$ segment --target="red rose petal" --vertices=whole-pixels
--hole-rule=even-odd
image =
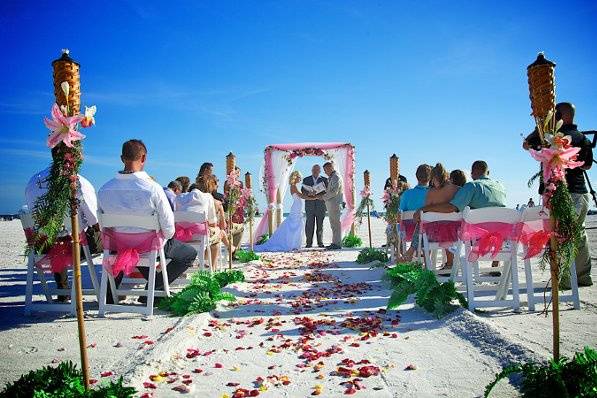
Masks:
[[[157,388],[157,385],[151,382],[144,382],[143,385],[144,388],[155,389]]]
[[[108,377],[113,375],[114,373],[111,371],[105,371],[100,374],[101,377]]]

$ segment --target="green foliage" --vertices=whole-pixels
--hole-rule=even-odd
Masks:
[[[256,243],[258,245],[260,245],[268,241],[270,237],[271,236],[267,233],[265,234],[263,234]]]
[[[16,382],[7,384],[2,392],[0,392],[0,398],[90,398],[110,397],[111,398],[127,398],[135,396],[137,392],[133,387],[124,387],[122,378],[116,381],[113,380],[104,382],[98,387],[85,391],[82,373],[71,361],[61,363],[56,367],[49,366],[36,370],[32,371],[25,375],[22,375]]]
[[[583,398],[588,397],[597,397],[597,351],[585,346],[584,351],[575,353],[572,360],[562,356],[558,361],[552,359],[546,364],[539,364],[532,362],[523,364],[515,363],[508,366],[496,375],[496,379],[486,387],[484,396],[487,398],[492,390],[499,381],[513,374],[522,374],[521,394],[523,398],[546,397],[560,398],[575,397]]]
[[[257,260],[261,259],[259,258],[261,257],[254,252],[249,250],[237,250],[235,254],[236,258],[242,263],[247,263],[251,261]]]
[[[389,261],[387,254],[383,251],[378,249],[370,248],[365,248],[360,251],[357,257],[356,262],[360,264],[366,264],[375,261],[381,262],[385,264]]]
[[[440,318],[452,311],[455,307],[452,303],[456,298],[462,306],[467,307],[466,300],[462,294],[457,292],[453,281],[444,282],[440,284],[432,271],[423,268],[421,264],[416,262],[398,264],[393,268],[387,270],[384,279],[390,282],[393,288],[393,292],[388,302],[388,309],[392,309],[397,307],[405,302],[412,293],[416,295],[416,304],[422,308]]]
[[[212,274],[204,271],[200,271],[192,275],[190,284],[174,295],[161,301],[159,307],[164,310],[168,310],[178,316],[190,314],[207,312],[215,309],[217,301],[235,301],[234,295],[221,291],[221,288],[232,283],[244,281],[244,274],[238,270],[232,271],[225,271]]]
[[[344,237],[342,241],[342,246],[350,248],[354,247],[358,247],[362,246],[362,242],[361,238],[354,234],[350,233]]]
[[[44,194],[37,199],[33,209],[30,209],[36,225],[38,229],[35,231],[34,240],[35,249],[38,253],[53,245],[59,235],[63,230],[64,218],[69,208],[70,200],[70,180],[69,176],[77,174],[82,162],[82,146],[80,141],[76,141],[73,148],[69,148],[63,143],[58,144],[52,152],[53,157],[49,175],[46,181],[48,189]]]
[[[556,190],[550,200],[550,207],[551,214],[556,221],[556,232],[559,237],[556,255],[557,260],[560,265],[560,276],[569,274],[569,268],[577,253],[582,234],[583,227],[578,222],[578,218],[572,198],[565,184],[561,182],[557,184]],[[548,244],[543,260],[544,265],[549,263],[549,257],[551,248]]]
[[[358,223],[362,225],[363,219],[367,214],[367,210],[370,212],[374,210],[374,201],[369,197],[364,197],[361,201],[355,212],[355,219],[356,217]],[[369,208],[367,209],[367,204],[369,204]]]

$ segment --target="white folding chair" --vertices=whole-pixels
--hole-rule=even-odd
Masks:
[[[533,282],[533,278],[531,258],[524,258],[526,281],[526,291],[529,311],[535,311],[535,304],[551,297],[551,290],[546,290],[547,286],[543,284],[539,287],[542,291],[536,294]],[[529,208],[525,208],[522,214],[521,224],[526,225],[530,225],[533,230],[538,231],[542,229],[544,222],[548,222],[550,217],[548,209],[540,206]],[[575,262],[570,263],[570,280],[571,294],[559,294],[559,302],[573,302],[574,309],[580,309],[580,305],[577,276]],[[543,255],[542,251],[533,258],[537,258]],[[523,258],[527,254],[523,246]]]
[[[191,241],[185,242],[193,247],[197,252],[199,264],[203,270],[206,266],[206,261],[207,263],[207,269],[211,272],[213,272],[209,242],[209,228],[207,218],[205,212],[185,211],[175,211],[174,214],[175,223],[190,223],[203,224],[207,230],[207,235],[193,235],[193,239]],[[205,256],[206,250],[208,252],[207,259],[207,262]]]
[[[458,281],[464,281],[464,276],[462,271],[461,258],[462,243],[459,238],[458,230],[462,220],[462,213],[447,213],[427,212],[421,214],[421,225],[419,237],[420,241],[419,246],[422,250],[423,255],[425,259],[425,264],[428,269],[436,273],[438,280],[443,281],[451,280]],[[437,266],[437,253],[441,250],[455,250],[452,268],[448,276],[441,273]],[[453,240],[447,241],[441,241],[431,233],[427,232],[432,228],[435,230],[448,227],[454,236]],[[442,223],[447,223],[443,227]]]
[[[30,245],[31,242],[27,242],[28,246],[25,306],[24,311],[26,315],[30,315],[32,311],[70,312],[72,314],[76,314],[75,290],[75,286],[72,279],[72,274],[69,279],[70,289],[61,289],[56,287],[52,287],[47,283],[46,276],[43,270],[35,264],[42,259],[45,255],[38,255]],[[92,288],[84,288],[81,292],[85,295],[95,295],[97,300],[99,292],[99,286],[95,269],[95,265],[88,246],[81,244],[84,254],[84,258],[86,265],[92,284]],[[46,302],[42,303],[33,303],[33,284],[34,274],[37,274]],[[36,228],[34,222],[31,212],[21,212],[20,217],[21,223],[24,231],[32,231]],[[53,300],[52,295],[70,295],[71,299],[71,303],[58,303]],[[65,222],[65,226],[70,226],[70,218],[68,223]],[[68,231],[64,231],[66,236]]]
[[[144,278],[123,278],[120,285],[140,284],[144,287],[138,288],[134,287],[127,289],[117,286],[114,276],[105,269],[103,269],[101,281],[99,307],[99,316],[103,317],[106,311],[139,313],[149,316],[153,315],[154,297],[170,297],[170,289],[168,281],[167,266],[168,262],[165,257],[163,245],[159,250],[155,250],[142,254],[137,267],[148,267],[150,276],[146,282]],[[100,212],[99,216],[102,229],[109,228],[140,228],[149,231],[155,231],[159,233],[161,229],[157,214],[147,216],[114,214]],[[126,296],[147,297],[146,305],[142,306],[136,305],[106,304],[108,281],[114,302],[118,302],[118,296]],[[158,269],[158,259],[159,261],[159,269],[163,282],[163,290],[155,290],[156,273]],[[104,259],[111,255],[109,248],[104,248]],[[147,290],[144,286],[147,281]]]
[[[504,236],[504,240],[502,246],[494,256],[490,253],[473,260],[471,258],[472,253],[478,248],[480,239],[462,239],[465,247],[465,253],[461,260],[464,271],[469,309],[473,310],[479,307],[510,307],[517,311],[520,307],[519,292],[519,283],[517,263],[517,249],[518,245],[516,232],[521,216],[517,210],[498,207],[491,207],[472,210],[467,207],[463,213],[463,231],[466,227],[465,224],[472,224],[482,228],[491,223],[501,223],[508,232],[508,236]],[[504,267],[479,268],[479,261],[504,261]],[[495,299],[478,300],[476,290],[495,291]],[[501,275],[496,277],[482,275],[482,272],[490,272],[501,271]],[[510,285],[512,292],[512,299],[506,298]],[[488,286],[480,286],[484,282],[494,282]]]

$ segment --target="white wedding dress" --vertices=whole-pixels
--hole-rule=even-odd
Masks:
[[[303,214],[304,200],[296,194],[292,194],[294,199],[289,214],[275,231],[268,241],[260,245],[255,246],[255,252],[283,252],[296,250],[302,248],[302,240],[304,228],[304,219]]]

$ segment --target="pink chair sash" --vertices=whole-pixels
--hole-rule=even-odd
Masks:
[[[511,240],[516,241],[518,238],[518,224],[513,224],[498,222],[490,222],[473,224],[462,222],[462,240],[467,241],[473,241],[473,247],[469,257],[469,261],[475,261],[480,257],[490,254],[494,259],[502,248],[503,244],[506,240]]]
[[[58,239],[43,257],[36,261],[35,266],[45,272],[61,273],[66,269],[72,266],[72,239],[70,235]],[[28,243],[33,244],[34,235],[32,230],[28,228],[29,232],[25,231],[26,236],[28,240]],[[87,245],[87,241],[85,233],[81,232],[79,236],[80,244],[83,245]]]
[[[551,227],[549,220],[535,220],[521,223],[519,227],[520,234],[519,235],[519,241],[523,246],[525,250],[525,254],[524,259],[528,259],[536,256],[543,252],[553,233]]]
[[[412,241],[413,237],[415,231],[417,226],[417,222],[415,220],[411,219],[406,219],[408,220],[401,220],[400,225],[400,231],[402,232],[403,238],[406,241]]]
[[[193,236],[197,235],[204,236],[209,236],[209,231],[208,227],[206,223],[177,222],[175,225],[175,233],[174,238],[180,241],[184,242],[188,242],[193,240]]]
[[[163,236],[161,232],[152,231],[132,233],[117,232],[110,228],[104,228],[102,231],[102,239],[104,250],[115,251],[117,255],[104,256],[103,263],[103,267],[115,277],[122,271],[125,276],[129,276],[135,272],[141,255],[161,248],[164,241]]]
[[[421,232],[426,234],[429,242],[437,243],[442,247],[448,247],[459,240],[459,233],[462,222],[460,221],[455,221],[444,220],[440,221],[426,222],[421,221]]]

